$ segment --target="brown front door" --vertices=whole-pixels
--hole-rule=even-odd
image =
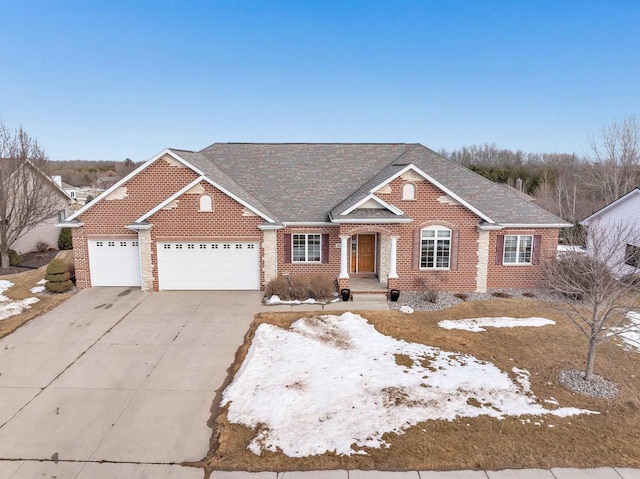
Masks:
[[[375,234],[361,234],[357,236],[358,245],[357,250],[357,262],[358,266],[357,273],[371,273],[375,272]]]

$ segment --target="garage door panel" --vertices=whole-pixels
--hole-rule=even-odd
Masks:
[[[259,290],[259,249],[257,243],[236,242],[224,243],[213,242],[203,243],[162,242],[157,244],[159,285],[161,290]]]
[[[141,286],[140,263],[138,240],[124,240],[96,239],[88,241],[88,247],[92,286]]]

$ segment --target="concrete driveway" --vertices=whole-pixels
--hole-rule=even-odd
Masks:
[[[55,470],[58,477],[110,477],[107,467],[97,476],[92,471],[99,461],[136,464],[127,477],[158,477],[192,478],[204,476],[202,470],[168,465],[202,459],[208,451],[211,430],[207,425],[213,400],[223,381],[253,317],[260,307],[261,292],[175,292],[143,293],[132,288],[94,288],[82,291],[52,311],[36,319],[0,341],[0,476],[13,478],[41,476]],[[110,465],[116,477],[123,477],[120,464]],[[158,467],[170,468],[160,473]]]

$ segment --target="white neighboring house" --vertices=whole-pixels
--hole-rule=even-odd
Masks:
[[[70,213],[70,207],[74,201],[61,187],[61,178],[55,176],[50,178],[51,184],[59,194],[57,195],[59,208],[57,214],[42,222],[34,228],[29,231],[12,244],[11,248],[21,254],[31,252],[36,250],[38,241],[43,241],[53,248],[58,248],[58,240],[61,228],[55,225],[64,220]]]
[[[104,189],[91,186],[84,186],[78,187],[62,182],[59,176],[52,176],[53,180],[74,200],[70,210],[75,211],[86,205],[88,197],[95,198],[105,191]]]
[[[622,268],[615,272],[618,277],[628,274],[640,274],[640,186],[636,188],[596,212],[580,223],[586,227],[599,225],[604,231],[610,231],[612,236],[612,246],[618,250],[611,260],[615,264],[623,264]],[[625,236],[624,244],[614,244],[613,234],[621,228],[628,228],[629,232]],[[587,244],[587,253],[594,248],[588,237]]]

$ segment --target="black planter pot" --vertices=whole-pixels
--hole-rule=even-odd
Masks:
[[[389,297],[392,302],[394,302],[398,301],[400,295],[400,291],[396,289],[392,289],[389,293]]]
[[[349,301],[351,296],[351,290],[346,288],[341,290],[341,297],[342,301]]]

